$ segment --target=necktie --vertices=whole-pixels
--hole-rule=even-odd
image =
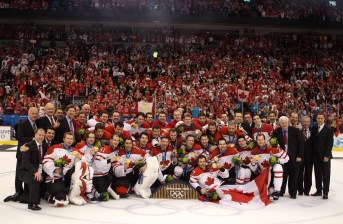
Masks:
[[[36,123],[34,121],[32,125],[34,132],[36,132],[37,128]]]
[[[69,124],[70,132],[73,133],[74,133],[73,123],[71,119],[69,122]]]
[[[42,162],[42,152],[41,145],[38,145],[38,154],[39,164],[43,163]]]
[[[304,129],[304,131],[305,141],[306,141],[308,137],[307,133],[307,129]]]
[[[53,117],[48,118],[50,119],[50,122],[53,127],[55,123],[54,122]]]
[[[283,137],[284,143],[286,146],[288,142],[286,141],[288,141],[287,136],[287,132],[285,129],[283,132]]]

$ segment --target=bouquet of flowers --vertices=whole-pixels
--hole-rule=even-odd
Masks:
[[[173,175],[168,175],[165,180],[166,183],[168,183],[174,180],[172,176]]]
[[[137,160],[139,161],[135,162],[135,168],[139,169],[145,165],[145,164],[144,160]]]
[[[181,125],[180,125],[177,127],[176,128],[177,133],[183,133],[184,129],[185,128]]]
[[[85,129],[82,128],[77,130],[77,134],[81,135],[82,136],[86,133]]]
[[[124,139],[123,138],[119,138],[119,145],[123,145],[124,141]]]
[[[97,140],[94,144],[94,148],[95,147],[99,148],[103,146],[103,144],[101,140]]]
[[[233,164],[236,166],[240,166],[242,163],[242,161],[240,157],[238,156],[239,157],[234,157],[233,160]]]
[[[250,149],[254,149],[255,148],[257,144],[255,140],[251,140],[248,144],[248,146]]]
[[[179,157],[183,157],[185,154],[186,153],[185,148],[180,148],[177,152],[177,153]]]
[[[55,167],[63,167],[67,165],[68,164],[64,157],[62,157],[54,161]]]
[[[271,138],[270,137],[269,142],[272,147],[277,147],[278,143],[277,138]]]
[[[272,166],[278,163],[278,161],[277,157],[273,156],[270,156],[269,160],[269,164]]]
[[[181,162],[184,164],[188,164],[189,163],[189,159],[185,156],[183,158],[182,156]]]
[[[214,141],[212,136],[208,136],[209,140],[209,144],[213,144],[213,140]]]
[[[217,192],[213,191],[215,192],[209,192],[206,194],[207,198],[208,198],[213,201],[219,200],[219,196]]]

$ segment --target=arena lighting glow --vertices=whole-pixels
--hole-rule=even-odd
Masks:
[[[334,6],[336,6],[336,0],[331,0],[330,2],[329,0],[329,5]]]
[[[155,58],[159,57],[158,56],[158,52],[156,51],[154,51],[153,56]]]
[[[244,2],[250,3],[250,0],[244,0]]]

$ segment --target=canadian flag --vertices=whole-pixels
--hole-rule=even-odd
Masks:
[[[219,203],[224,205],[228,205],[232,207],[242,208],[242,206],[248,208],[256,208],[263,207],[271,203],[268,197],[268,191],[267,187],[268,183],[269,167],[268,167],[257,177],[252,181],[244,185],[223,185],[216,189],[218,195],[221,199]]]
[[[245,102],[246,102],[249,96],[249,93],[251,92],[239,89],[238,90],[238,101]]]

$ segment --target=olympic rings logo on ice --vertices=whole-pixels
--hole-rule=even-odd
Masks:
[[[179,191],[177,191],[171,190],[170,192],[170,196],[174,199],[180,199],[185,197],[185,192],[183,190]]]

